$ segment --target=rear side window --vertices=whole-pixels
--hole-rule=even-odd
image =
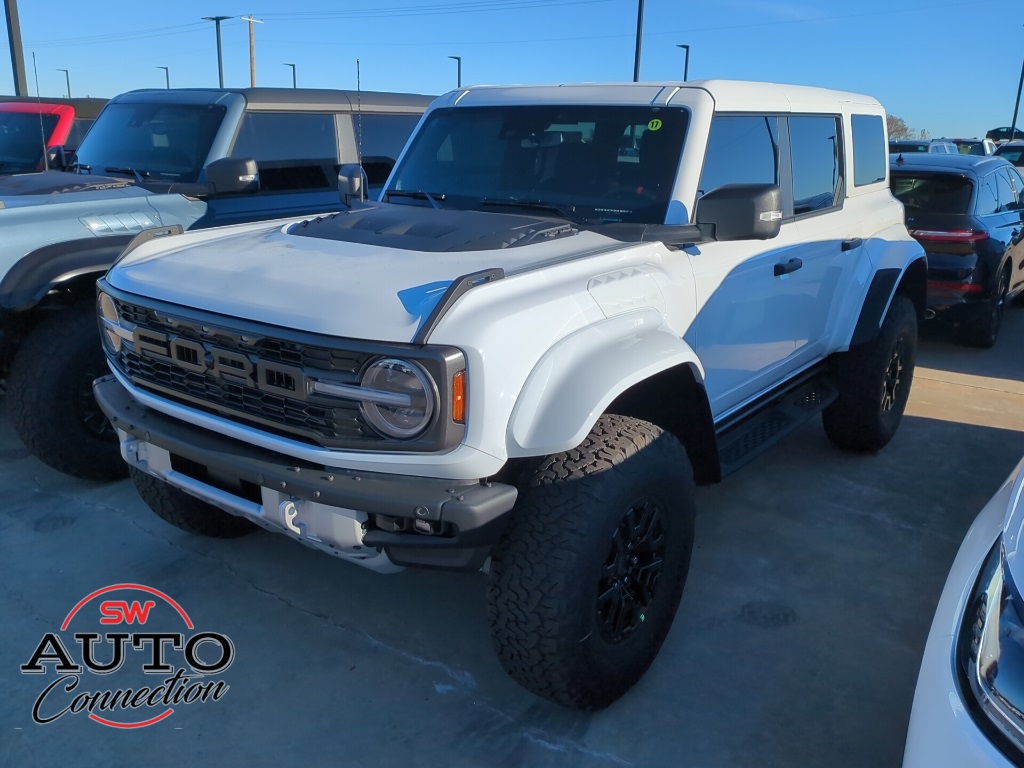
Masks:
[[[1011,183],[1010,177],[1001,169],[994,174],[998,200],[998,205],[997,212],[1009,212],[1017,209],[1018,197]]]
[[[789,119],[792,162],[794,202],[794,214],[798,215],[832,207],[836,204],[837,191],[842,177],[838,148],[840,137],[838,117],[820,116],[794,116]]]
[[[379,186],[384,184],[407,140],[420,118],[420,115],[390,114],[371,114],[355,113],[352,117],[361,162],[371,186]]]
[[[965,177],[946,174],[926,174],[892,173],[890,183],[893,195],[902,203],[908,211],[922,211],[945,214],[968,214],[973,190],[973,182]],[[990,185],[991,207],[990,213],[994,211],[995,205],[994,186]],[[978,213],[980,213],[981,201],[984,191],[984,184],[979,193]]]
[[[854,157],[854,186],[864,186],[885,180],[887,164],[885,134],[882,117],[878,115],[852,115],[851,121]]]
[[[779,183],[778,162],[778,149],[779,119],[773,116],[723,116],[714,118],[707,145],[704,166],[698,190],[698,198],[718,187],[732,183]]]
[[[244,118],[232,152],[232,156],[256,159],[259,168],[261,191],[269,192],[295,190],[332,188],[336,183],[337,159],[339,154],[335,115],[327,113],[248,113]]]

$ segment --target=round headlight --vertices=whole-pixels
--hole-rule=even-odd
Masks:
[[[120,319],[113,299],[106,293],[100,291],[97,301],[101,338],[106,351],[112,355],[119,354],[122,344],[122,338],[115,330],[120,324]]]
[[[400,439],[410,439],[422,433],[428,427],[434,412],[435,395],[430,379],[417,365],[399,359],[387,358],[375,362],[367,368],[360,381],[360,386],[367,391],[360,405],[363,415],[370,424],[385,436]]]

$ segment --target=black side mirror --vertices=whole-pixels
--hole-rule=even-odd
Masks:
[[[206,178],[210,193],[215,195],[249,193],[257,193],[260,189],[259,173],[256,161],[250,158],[237,158],[229,157],[217,160],[209,164],[206,168]]]
[[[68,169],[69,163],[69,158],[63,146],[55,146],[46,149],[45,167],[51,170],[58,170],[63,171]]]
[[[713,227],[715,240],[722,241],[755,239],[764,240],[776,237],[779,233],[783,216],[781,205],[781,190],[777,184],[727,184],[710,191],[697,202],[695,219],[699,227]]]

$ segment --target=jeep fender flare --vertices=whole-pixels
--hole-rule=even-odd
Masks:
[[[916,241],[895,241],[888,241],[869,285],[855,326],[849,342],[850,346],[868,342],[876,336],[894,296],[898,294],[907,296],[913,303],[919,317],[923,317],[926,311],[927,293],[927,261],[924,251]]]
[[[87,238],[48,244],[29,252],[14,264],[0,280],[0,307],[13,312],[18,312],[33,308],[56,285],[83,275],[94,273],[98,275],[104,274],[135,234],[129,234]]]
[[[529,374],[512,411],[506,437],[507,455],[511,458],[547,455],[571,449],[580,444],[606,408],[621,394],[638,383],[676,366],[688,365],[699,382],[703,383],[704,371],[698,357],[689,344],[666,328],[660,314],[652,309],[643,309],[614,317],[586,327],[562,339],[542,356]]]

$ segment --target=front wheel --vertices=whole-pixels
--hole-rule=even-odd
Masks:
[[[495,651],[508,674],[530,691],[565,706],[591,710],[604,708],[623,695],[643,676],[657,654],[669,630],[683,590],[692,551],[694,520],[692,471],[685,451],[675,437],[646,422],[605,414],[578,448],[545,458],[524,482],[511,522],[493,554],[488,592],[488,612]]]
[[[915,364],[917,341],[917,321],[915,307],[907,297],[895,296],[889,307],[877,336],[871,341],[834,355],[830,362],[829,374],[839,391],[837,399],[822,412],[822,419],[826,434],[834,445],[845,450],[864,452],[877,452],[891,440],[899,425],[908,402]]]
[[[8,396],[13,425],[23,443],[36,457],[57,470],[82,479],[105,481],[119,479],[127,476],[127,465],[121,458],[117,435],[96,402],[91,387],[94,379],[109,373],[101,345],[95,312],[91,305],[79,305],[72,308],[58,310],[34,327],[21,344],[13,360],[8,385]]]

